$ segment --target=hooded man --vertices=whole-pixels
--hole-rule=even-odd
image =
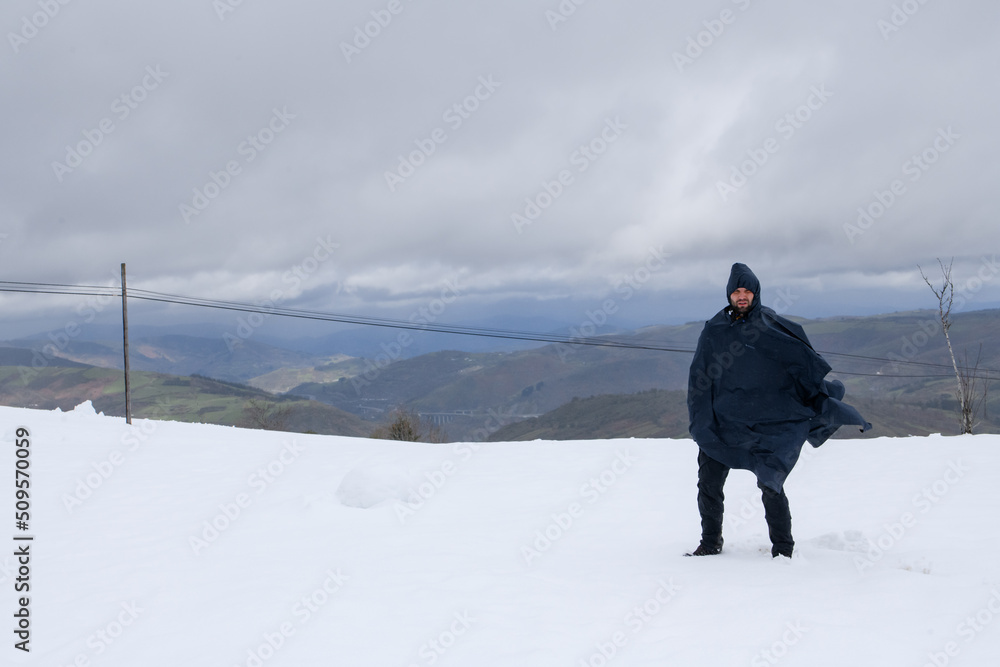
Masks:
[[[729,304],[704,325],[690,369],[688,392],[690,432],[699,447],[698,504],[702,525],[701,545],[689,555],[702,556],[720,554],[723,543],[723,486],[731,468],[748,469],[756,475],[762,496],[772,549],[772,557],[792,555],[791,517],[783,483],[797,461],[804,441],[818,447],[842,425],[853,424],[866,431],[872,427],[854,408],[839,401],[844,395],[843,383],[823,379],[832,368],[811,346],[802,327],[760,304],[760,282],[746,264],[733,264],[726,291]]]

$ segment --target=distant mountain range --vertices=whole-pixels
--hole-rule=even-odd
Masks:
[[[235,404],[256,395],[277,402],[297,402],[302,412],[314,412],[315,419],[298,422],[294,428],[365,436],[394,407],[414,410],[440,426],[452,440],[612,437],[686,437],[686,409],[683,398],[691,356],[702,322],[615,333],[612,338],[638,346],[668,348],[674,351],[553,344],[506,352],[439,351],[407,358],[384,344],[380,354],[365,358],[345,354],[334,346],[319,349],[319,354],[281,348],[248,338],[235,345],[220,336],[208,338],[173,334],[132,339],[129,356],[133,372],[149,376],[144,400],[156,401],[157,392],[178,398],[186,393],[201,396],[177,407],[176,417],[194,421],[212,415],[236,423]],[[956,432],[955,379],[935,311],[918,311],[866,317],[842,317],[800,321],[817,349],[822,352],[848,387],[848,400],[863,410],[876,427],[870,436]],[[94,397],[102,372],[120,378],[123,365],[121,342],[22,339],[0,346],[0,365],[6,378],[0,388],[0,403],[25,406],[32,400],[45,407]],[[1000,310],[987,310],[956,314],[950,333],[957,354],[973,363],[982,345],[981,369],[1000,369]],[[109,379],[94,402],[112,415],[123,400]],[[1000,432],[1000,399],[991,399],[979,431]],[[208,397],[228,393],[232,404],[221,410]],[[22,383],[26,368],[32,376],[30,393]],[[320,418],[318,413],[328,408],[337,409]]]

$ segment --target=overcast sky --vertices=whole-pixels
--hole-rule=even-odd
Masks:
[[[763,281],[763,303],[812,317],[936,306],[915,267],[937,274],[937,258],[955,258],[955,282],[969,288],[966,309],[996,306],[1000,299],[997,204],[999,5],[994,0],[794,2],[790,0],[716,0],[712,2],[525,0],[485,2],[418,0],[182,0],[154,3],[48,0],[10,0],[2,5],[3,149],[0,153],[0,261],[4,280],[108,285],[127,261],[130,286],[179,294],[402,318],[446,295],[442,322],[492,315],[552,315],[578,323],[611,301],[608,324],[667,323],[706,319],[720,307],[730,264],[745,261]],[[45,316],[59,323],[77,302],[59,297],[2,295],[5,327]]]

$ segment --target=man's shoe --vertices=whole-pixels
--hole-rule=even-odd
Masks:
[[[685,554],[687,556],[704,556],[717,555],[721,553],[722,548],[721,544],[716,546],[708,546],[702,542],[693,552]]]
[[[782,547],[772,546],[771,552],[772,558],[776,558],[779,556],[783,556],[788,558],[792,558],[792,547]]]

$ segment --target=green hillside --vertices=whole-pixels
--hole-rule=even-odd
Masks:
[[[278,397],[248,386],[214,380],[200,376],[182,377],[144,371],[133,371],[131,375],[133,417],[251,427],[256,427],[246,419],[245,408],[248,401],[255,398],[289,410],[285,430],[367,437],[372,426],[356,416],[326,405],[298,397]],[[38,369],[6,366],[0,368],[0,405],[50,410],[58,408],[66,411],[87,400],[92,402],[95,409],[108,415],[124,416],[124,379],[121,371],[90,367],[54,367]]]
[[[506,426],[489,436],[491,441],[608,439],[613,438],[688,438],[687,428],[686,393],[678,390],[649,390],[629,395],[605,395],[576,399],[544,415]]]
[[[306,384],[326,384],[338,381],[342,378],[349,378],[364,372],[364,363],[358,359],[339,355],[318,366],[298,367],[283,367],[249,379],[247,384],[272,393],[284,393],[298,386]]]

